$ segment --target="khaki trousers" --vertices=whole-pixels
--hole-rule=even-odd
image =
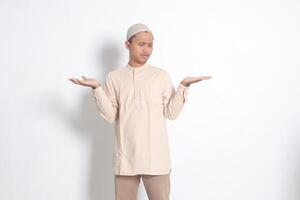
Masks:
[[[169,200],[170,190],[170,172],[169,174],[161,175],[145,175],[145,174],[130,176],[119,175],[115,175],[115,200],[137,200],[138,187],[139,187],[140,182],[140,178],[142,178],[145,189],[149,200]]]

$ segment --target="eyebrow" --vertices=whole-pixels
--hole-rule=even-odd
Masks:
[[[150,42],[152,43],[141,42],[137,42],[139,43],[152,44],[154,43]]]

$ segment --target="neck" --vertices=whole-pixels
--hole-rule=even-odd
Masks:
[[[146,64],[147,63],[138,63],[132,60],[129,60],[128,64],[133,67],[136,67],[137,68],[142,66]]]

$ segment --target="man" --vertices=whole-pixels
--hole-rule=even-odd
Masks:
[[[111,71],[106,76],[105,87],[102,87],[99,82],[95,79],[82,76],[82,79],[74,78],[68,79],[76,84],[91,87],[92,91],[99,113],[106,121],[111,123],[116,122],[115,130],[114,157],[115,189],[115,194],[116,200],[136,200],[140,178],[142,178],[149,200],[165,200],[169,199],[170,191],[170,181],[171,163],[168,138],[166,124],[166,119],[175,119],[180,113],[187,100],[187,92],[190,84],[211,78],[211,76],[187,77],[183,79],[175,90],[168,72],[162,68],[153,66],[147,63],[151,55],[153,48],[153,33],[145,24],[137,23],[128,28],[125,45],[129,52],[129,60],[127,65]]]

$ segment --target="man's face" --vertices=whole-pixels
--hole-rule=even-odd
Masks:
[[[136,34],[135,35],[130,44],[127,40],[126,43],[126,48],[129,50],[130,58],[131,59],[136,62],[140,64],[145,64],[150,57],[153,49],[153,37],[151,33],[149,32],[140,32]]]

